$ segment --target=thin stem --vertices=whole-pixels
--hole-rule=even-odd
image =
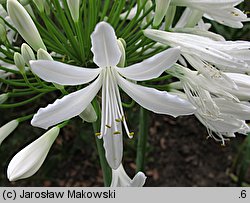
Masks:
[[[136,160],[137,172],[140,171],[144,171],[145,161],[145,157],[147,141],[148,133],[148,111],[141,107],[140,110],[139,127],[139,134],[137,146],[137,153]]]
[[[97,148],[97,149],[99,156],[101,166],[103,174],[104,183],[105,187],[109,187],[111,183],[111,177],[112,179],[111,170],[106,160],[105,153],[105,151],[103,147],[103,142],[102,140],[95,137]],[[93,102],[93,105],[96,111],[98,117],[97,121],[93,123],[93,128],[95,133],[96,133],[100,132],[101,116],[100,106],[99,105],[95,98]]]

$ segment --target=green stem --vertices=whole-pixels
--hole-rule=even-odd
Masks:
[[[95,137],[97,148],[97,149],[99,156],[101,166],[103,174],[104,183],[105,187],[109,187],[111,183],[112,173],[111,175],[111,170],[106,160],[105,153],[105,151],[103,147],[103,140],[100,139],[99,140],[97,136]],[[95,98],[93,104],[94,107],[98,116],[98,117],[97,121],[93,123],[93,127],[95,134],[100,132],[101,116],[100,106],[99,105]]]
[[[144,171],[145,161],[145,157],[147,141],[148,133],[148,111],[141,107],[140,110],[139,127],[139,134],[137,146],[137,153],[136,160],[137,172],[140,171]]]

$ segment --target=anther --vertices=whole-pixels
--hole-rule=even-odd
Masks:
[[[99,132],[95,133],[95,136],[100,136],[101,134],[102,133]]]
[[[123,120],[119,119],[115,119],[116,122],[121,122]]]
[[[117,135],[122,133],[120,131],[116,131],[112,134]]]
[[[107,124],[105,125],[107,128],[111,128],[111,126]]]
[[[129,136],[133,137],[134,136],[134,132],[130,132],[129,135]]]

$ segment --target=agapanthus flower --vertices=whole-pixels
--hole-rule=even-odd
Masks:
[[[175,92],[181,97],[189,100],[197,109],[194,114],[207,129],[210,136],[220,141],[224,144],[227,137],[234,137],[236,132],[244,134],[250,132],[250,128],[245,121],[250,119],[250,104],[244,101],[240,101],[234,93],[238,91],[238,87],[231,78],[228,78],[228,76],[221,74],[215,69],[211,67],[210,72],[215,74],[213,75],[208,72],[206,77],[196,71],[193,71],[185,67],[179,65],[175,65],[174,67],[168,70],[169,73],[180,79],[180,84],[176,85],[177,84],[172,85],[172,88],[183,89],[184,92]]]
[[[47,129],[49,127],[78,115],[87,107],[102,87],[102,112],[101,131],[97,134],[99,138],[103,137],[107,160],[112,169],[117,169],[120,165],[123,151],[122,136],[122,122],[128,136],[131,138],[134,135],[128,129],[119,91],[119,87],[124,91],[141,106],[156,113],[166,114],[175,116],[192,114],[195,109],[189,102],[165,91],[159,91],[155,89],[142,86],[130,81],[142,81],[151,79],[160,76],[166,69],[171,67],[177,60],[179,56],[179,48],[169,49],[154,56],[140,63],[123,68],[116,67],[121,57],[121,53],[118,46],[114,29],[107,22],[99,22],[91,36],[92,46],[92,51],[94,55],[93,61],[100,68],[86,68],[78,67],[54,61],[39,60],[30,62],[32,71],[45,81],[52,82],[62,85],[82,85],[94,81],[84,88],[55,101],[54,103],[49,105],[45,108],[41,108],[35,115],[32,120],[32,125]]]
[[[162,31],[153,29],[147,29],[143,32],[146,36],[154,40],[163,44],[172,46],[173,47],[180,46],[181,52],[183,56],[192,56],[186,58],[190,63],[189,59],[193,57],[199,58],[200,60],[208,62],[213,65],[217,68],[224,71],[229,72],[249,73],[250,69],[248,56],[250,52],[250,42],[244,41],[218,41],[205,37],[192,34]]]
[[[235,28],[242,28],[243,26],[242,22],[248,21],[247,16],[240,10],[235,7],[239,4],[245,0],[221,0],[217,1],[211,0],[156,0],[156,9],[157,25],[161,22],[168,9],[169,5],[187,7],[185,14],[186,24],[192,20],[195,22],[198,22],[202,16],[211,20],[214,20],[222,24]]]

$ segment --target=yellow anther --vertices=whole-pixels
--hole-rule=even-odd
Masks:
[[[114,134],[115,135],[121,134],[121,132],[119,131],[115,131]]]
[[[111,128],[111,126],[107,124],[105,125],[107,128]]]
[[[121,122],[121,119],[115,119],[116,122]]]
[[[130,132],[129,135],[129,136],[133,137],[134,136],[134,132]]]
[[[94,134],[97,136],[100,136],[101,134],[102,133],[98,132]]]

